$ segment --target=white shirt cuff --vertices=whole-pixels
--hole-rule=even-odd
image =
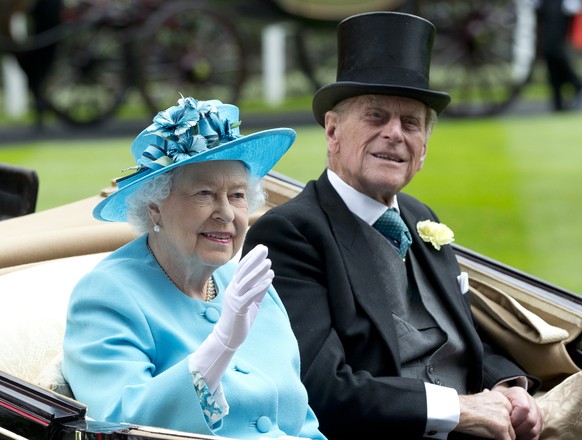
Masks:
[[[450,432],[457,426],[460,416],[460,404],[458,395],[455,389],[436,385],[425,382],[425,387],[427,399],[427,421],[425,429],[425,437],[446,440]]]

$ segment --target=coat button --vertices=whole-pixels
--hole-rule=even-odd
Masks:
[[[272,424],[272,423],[268,416],[262,416],[258,418],[257,423],[257,430],[262,433],[266,433],[271,430]]]
[[[205,312],[205,316],[208,321],[212,323],[216,323],[220,317],[220,313],[216,308],[210,307],[208,308],[207,308]]]

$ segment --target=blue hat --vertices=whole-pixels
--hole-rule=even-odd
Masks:
[[[153,119],[153,123],[139,134],[131,145],[131,152],[136,161],[136,173],[116,180],[118,189],[99,203],[93,210],[93,215],[97,220],[112,221],[126,221],[127,197],[137,191],[143,183],[159,175],[180,166],[201,162],[223,160],[234,160],[243,162],[251,175],[260,178],[264,177],[292,145],[296,136],[295,131],[289,128],[281,128],[262,131],[248,135],[241,135],[239,131],[240,124],[238,107],[215,100],[201,101],[189,97],[179,99],[177,105],[158,113]]]

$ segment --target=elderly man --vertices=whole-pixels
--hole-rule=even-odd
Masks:
[[[289,313],[300,346],[303,378],[323,432],[331,439],[352,438],[453,438],[538,439],[542,423],[539,409],[530,394],[540,383],[480,339],[472,320],[467,295],[467,276],[461,273],[451,246],[452,233],[428,206],[401,192],[425,163],[429,136],[438,114],[449,104],[450,95],[428,89],[429,64],[435,30],[430,22],[409,14],[381,12],[356,15],[341,22],[338,28],[338,81],[321,88],[313,99],[315,119],[326,129],[328,167],[317,181],[311,181],[295,199],[266,213],[248,232],[245,252],[259,243],[267,244],[275,273],[274,283]]]

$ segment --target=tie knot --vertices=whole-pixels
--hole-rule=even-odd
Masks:
[[[409,230],[398,212],[395,208],[390,208],[383,213],[373,226],[376,229],[386,237],[394,242],[395,246],[399,249],[399,253],[402,258],[404,258],[411,243],[412,243],[412,239]]]

